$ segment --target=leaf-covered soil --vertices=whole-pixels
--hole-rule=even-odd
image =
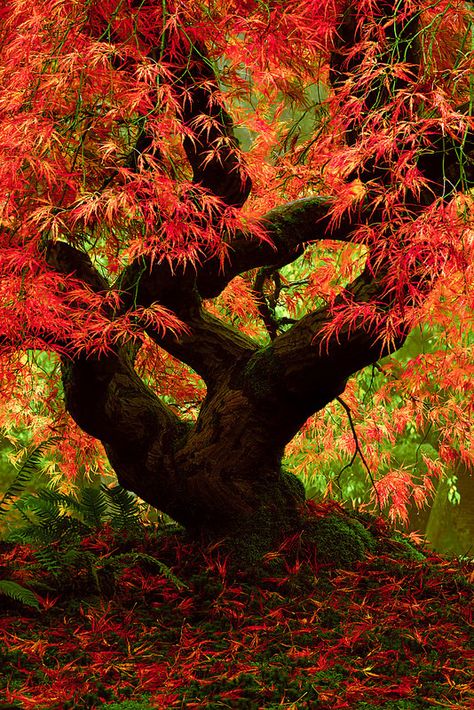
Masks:
[[[6,547],[2,555],[2,575],[37,590],[40,608],[27,607],[3,595],[0,628],[1,708],[76,709],[216,708],[407,709],[474,707],[473,565],[422,554],[409,544],[393,538],[382,521],[373,519],[370,525],[378,543],[374,552],[345,569],[319,563],[317,549],[302,545],[297,535],[282,548],[245,573],[231,565],[221,546],[207,547],[189,542],[177,531],[159,534],[151,528],[140,538],[128,539],[107,527],[82,542],[78,554],[59,573],[46,573],[32,549],[26,546]],[[152,562],[158,558],[166,567]]]

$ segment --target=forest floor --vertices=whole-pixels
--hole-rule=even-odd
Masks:
[[[36,590],[38,609],[1,595],[0,633],[0,708],[145,710],[149,708],[316,709],[369,709],[474,708],[474,562],[448,561],[393,537],[383,520],[373,518],[372,531],[377,538],[377,550],[345,569],[318,563],[317,552],[311,557],[294,536],[282,549],[266,556],[259,566],[244,573],[233,567],[220,546],[206,547],[189,542],[177,530],[162,534],[151,528],[129,537],[106,526],[64,554],[64,565],[52,573],[31,546],[4,546],[0,561],[1,576]],[[324,505],[316,513],[325,515]]]

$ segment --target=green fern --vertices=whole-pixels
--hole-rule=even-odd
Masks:
[[[27,486],[32,480],[35,474],[39,473],[39,465],[44,451],[49,441],[41,444],[34,449],[27,455],[14,479],[0,501],[0,516],[5,515],[13,500],[22,494]]]
[[[39,609],[40,607],[38,600],[34,593],[30,590],[11,580],[0,580],[0,593],[26,605]]]
[[[22,517],[23,523],[8,536],[9,540],[17,542],[43,544],[61,540],[76,539],[87,535],[103,526],[108,520],[116,529],[137,530],[142,526],[142,510],[137,498],[131,493],[117,485],[112,488],[89,485],[80,489],[77,496],[63,494],[49,487],[42,488],[33,493],[27,494],[12,504]]]
[[[61,510],[54,502],[44,497],[42,489],[39,492],[25,496],[21,502],[16,507],[22,509],[25,514],[30,514],[37,523],[43,528],[56,526],[61,516]]]
[[[40,566],[50,574],[57,577],[64,571],[65,567],[69,566],[70,560],[68,555],[69,551],[60,550],[51,546],[45,546],[35,550],[35,557]]]
[[[24,522],[22,526],[9,535],[9,540],[26,542],[43,543],[58,541],[64,538],[74,539],[89,534],[92,530],[100,527],[105,521],[107,517],[107,500],[102,492],[89,486],[84,490],[80,489],[78,498],[58,492],[51,488],[42,488],[34,493],[23,496],[21,500],[15,502],[14,506],[20,513]]]
[[[84,523],[91,528],[100,528],[108,518],[108,501],[102,487],[89,485],[81,488],[79,492],[79,497],[78,501],[79,505],[78,511]]]
[[[140,527],[142,523],[142,510],[137,498],[134,494],[117,484],[112,487],[103,486],[102,489],[107,499],[109,508],[111,521],[114,527],[122,528],[128,530],[132,530]]]
[[[36,569],[47,573],[55,586],[60,579],[62,586],[77,586],[77,580],[88,581],[100,593],[113,593],[116,582],[125,566],[137,563],[145,563],[158,569],[161,574],[178,588],[185,587],[184,583],[163,563],[152,556],[141,552],[125,552],[101,558],[81,546],[82,540],[101,528],[108,521],[116,530],[137,531],[142,527],[142,506],[136,496],[118,485],[112,487],[89,485],[80,488],[77,495],[66,495],[49,486],[24,495],[12,504],[22,517],[22,523],[9,533],[8,540],[12,542],[33,545],[35,549]],[[21,494],[21,486],[17,486],[16,491],[12,496]]]
[[[33,521],[29,519],[21,527],[17,527],[8,534],[7,538],[9,542],[24,544],[30,544],[35,546],[48,545],[58,542],[69,543],[78,542],[83,537],[89,533],[91,530],[80,521],[68,515],[64,514],[58,517],[54,516],[51,520],[46,519],[43,526],[37,521]]]
[[[46,499],[60,508],[68,509],[72,512],[80,514],[82,510],[82,506],[78,499],[71,495],[60,492],[50,487],[41,488],[41,496],[45,501]]]
[[[178,589],[187,588],[187,585],[175,575],[167,565],[154,557],[145,553],[139,552],[127,552],[125,553],[117,554],[110,558],[98,560],[96,564],[97,569],[111,568],[115,576],[120,571],[127,565],[143,562],[145,562],[152,566],[156,567],[159,571],[166,579],[174,584]]]

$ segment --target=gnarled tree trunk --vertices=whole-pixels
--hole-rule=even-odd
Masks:
[[[187,328],[181,334],[157,332],[148,326],[145,331],[162,348],[191,367],[204,381],[208,390],[196,423],[183,422],[134,372],[134,350],[125,344],[104,355],[64,357],[63,378],[67,409],[82,429],[102,441],[120,483],[194,532],[204,532],[216,538],[248,531],[266,536],[269,547],[301,524],[302,487],[295,477],[281,470],[283,450],[308,417],[342,393],[349,376],[403,344],[404,332],[390,342],[383,341],[375,323],[360,320],[323,339],[334,312],[325,307],[309,313],[283,334],[270,327],[271,344],[261,347],[206,311],[203,301],[217,296],[236,275],[263,266],[276,269],[297,259],[308,242],[319,239],[350,241],[357,226],[383,222],[380,211],[362,208],[357,216],[343,217],[336,227],[330,227],[331,199],[311,196],[270,211],[262,220],[269,241],[263,241],[250,232],[222,236],[230,248],[224,265],[214,254],[204,255],[200,263],[187,267],[143,259],[130,263],[112,287],[101,278],[86,255],[64,242],[50,244],[48,262],[61,273],[74,274],[97,293],[114,288],[122,293],[119,315],[134,305],[148,306],[156,302],[174,312]],[[183,145],[197,185],[217,196],[223,207],[241,208],[252,186],[240,163],[230,118],[214,98],[218,86],[203,46],[195,47],[183,38],[180,69],[175,45],[173,86],[181,121],[193,130],[194,140],[186,139]],[[400,11],[400,3],[380,1],[379,25],[392,21],[386,48],[388,58],[397,51],[402,60],[416,66],[417,15],[412,3],[404,3],[403,19],[396,28],[393,14]],[[343,293],[339,300],[359,305],[377,301],[379,312],[390,310],[394,298],[382,284],[387,265],[370,253],[363,273]],[[353,20],[349,4],[331,60],[331,80],[337,93],[361,58],[355,55],[345,64],[343,53],[361,41],[361,24]],[[433,185],[443,185],[447,162],[459,160],[455,152],[448,157],[429,148],[430,190],[407,194],[406,219],[414,219],[436,196]],[[368,163],[358,177],[367,184],[367,204],[371,205],[370,184],[383,188],[387,166]],[[366,112],[389,101],[386,85],[375,85],[367,89]],[[134,148],[137,155],[153,152],[145,127]],[[347,134],[347,143],[356,141],[364,116],[353,121]],[[199,116],[212,117],[212,129],[200,128]],[[386,224],[387,237],[393,237],[390,224]],[[394,79],[390,91],[400,88]]]

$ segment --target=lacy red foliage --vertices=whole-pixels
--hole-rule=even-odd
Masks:
[[[145,380],[182,410],[194,416],[204,393],[200,380],[147,339],[145,328],[159,334],[186,331],[183,314],[154,300],[146,306],[135,302],[132,286],[124,296],[121,275],[128,264],[143,261],[144,270],[169,262],[171,271],[217,259],[224,274],[234,255],[234,240],[270,240],[261,216],[289,201],[323,194],[328,200],[328,221],[314,220],[314,236],[301,265],[281,275],[278,306],[287,325],[325,303],[334,309],[318,335],[320,347],[363,324],[376,328],[388,349],[414,325],[426,323],[450,333],[448,349],[430,355],[439,387],[455,392],[450,406],[456,420],[443,415],[415,360],[402,375],[387,379],[364,422],[367,441],[384,427],[383,441],[389,443],[409,415],[421,430],[429,420],[439,428],[447,452],[452,445],[470,465],[473,457],[459,429],[470,407],[466,382],[472,367],[466,359],[465,329],[472,316],[472,73],[472,5],[456,0],[382,2],[378,0],[301,0],[275,4],[247,0],[200,2],[19,0],[0,9],[1,78],[0,111],[0,331],[1,423],[31,428],[33,441],[67,435],[83,459],[101,466],[99,450],[66,419],[61,403],[56,356],[74,358],[79,352],[106,353],[127,340],[143,347],[137,363]],[[252,287],[255,271],[246,268],[208,308],[224,321],[264,345],[269,321],[262,316],[262,298],[274,296],[267,280],[260,295]],[[48,255],[59,241],[88,254],[99,276],[94,283],[74,269],[59,268]],[[378,495],[403,513],[407,492],[414,488],[408,472],[391,470],[379,484]],[[358,300],[343,289],[362,269],[381,286],[371,300]],[[397,397],[408,397],[391,422],[380,425],[382,403]],[[328,428],[321,434],[332,447],[337,435]],[[25,355],[26,350],[46,351],[50,356]]]

